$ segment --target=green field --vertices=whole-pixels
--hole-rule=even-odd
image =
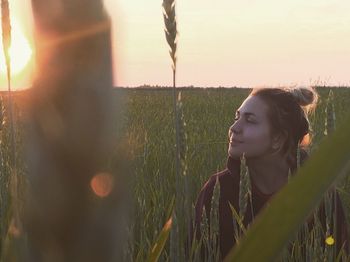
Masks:
[[[183,201],[189,205],[183,208],[184,216],[177,217],[177,222],[179,226],[178,243],[184,243],[189,219],[198,193],[204,182],[214,173],[225,168],[227,157],[228,128],[232,124],[235,111],[249,93],[249,89],[227,89],[223,88],[213,89],[180,89],[182,108],[181,112],[182,124],[181,133],[182,173],[186,171],[186,190],[176,185],[175,166],[175,131],[172,90],[167,88],[150,89],[115,89],[116,96],[122,96],[124,103],[123,122],[118,124],[122,131],[120,136],[126,139],[132,158],[131,162],[132,172],[130,189],[132,198],[131,220],[128,241],[128,246],[124,253],[127,260],[145,261],[157,238],[159,233],[171,214],[173,199],[176,203]],[[1,128],[1,172],[0,176],[1,200],[1,211],[0,215],[1,223],[1,238],[4,242],[8,231],[9,223],[7,210],[9,205],[9,170],[8,163],[10,149],[8,129]],[[319,103],[314,115],[309,118],[313,129],[313,142],[310,151],[316,150],[324,137],[327,99],[330,88],[321,87],[317,89],[320,95]],[[336,126],[339,126],[349,112],[350,88],[333,88]],[[344,178],[345,183],[340,183],[339,192],[344,202],[346,214],[350,214],[350,179]],[[168,260],[176,253],[173,246],[176,241],[170,237],[161,256],[161,260]],[[25,169],[21,168],[21,174],[25,177]],[[2,127],[7,125],[3,120]],[[21,165],[21,160],[17,162]],[[350,215],[348,221],[350,225]]]
[[[175,140],[172,93],[170,89],[143,90],[139,89],[122,90],[126,92],[127,102],[127,122],[126,127],[131,147],[135,157],[135,185],[133,189],[135,200],[135,213],[133,241],[134,249],[133,257],[144,258],[156,239],[157,235],[169,216],[168,210],[172,198],[176,193],[175,164]],[[183,106],[182,114],[185,125],[183,129],[183,136],[184,165],[187,170],[189,191],[185,195],[192,205],[194,204],[198,193],[204,182],[214,173],[225,168],[227,156],[227,131],[233,121],[234,113],[249,92],[247,89],[181,89],[181,98]],[[313,141],[310,150],[315,150],[324,137],[326,115],[325,110],[330,88],[319,87],[318,90],[320,97],[319,103],[314,114],[309,117],[313,130]],[[334,105],[336,120],[336,126],[340,125],[346,114],[350,112],[349,106],[350,98],[350,89],[344,88],[334,88]],[[347,213],[349,214],[350,208],[349,183],[341,183],[340,191],[345,203]],[[168,245],[163,258],[168,258],[170,250]]]

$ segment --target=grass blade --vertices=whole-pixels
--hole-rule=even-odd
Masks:
[[[157,239],[157,240],[151,251],[149,256],[147,260],[149,262],[157,262],[163,250],[167,240],[169,236],[170,231],[172,226],[172,218],[170,218],[165,224]]]

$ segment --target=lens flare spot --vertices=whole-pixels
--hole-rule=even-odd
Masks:
[[[92,190],[97,196],[102,198],[106,197],[110,194],[112,190],[114,185],[114,181],[113,176],[109,173],[99,173],[92,178],[90,182],[90,186]]]
[[[21,72],[28,64],[32,58],[32,53],[33,53],[32,49],[28,40],[24,35],[16,19],[13,16],[11,19],[11,44],[9,48],[9,52],[11,68],[12,74],[15,75]],[[0,34],[0,73],[6,73],[6,67],[5,58],[3,53],[2,38],[2,34]]]
[[[310,134],[306,134],[303,138],[300,144],[302,146],[306,146],[310,145],[311,141],[311,139]]]
[[[12,236],[17,238],[20,237],[21,233],[21,230],[20,229],[16,224],[14,220],[15,219],[12,219],[10,225],[8,229],[9,234],[12,235]]]

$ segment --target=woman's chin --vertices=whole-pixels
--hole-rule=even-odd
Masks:
[[[229,157],[236,159],[238,159],[242,156],[242,152],[240,152],[236,150],[229,149],[228,152]]]

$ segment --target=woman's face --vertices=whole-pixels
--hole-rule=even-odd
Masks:
[[[256,96],[249,96],[242,104],[236,112],[235,120],[229,130],[229,144],[228,153],[230,157],[237,158],[241,157],[244,153],[246,158],[259,157],[272,152],[272,139],[270,127],[267,115],[268,107],[266,103],[260,98]]]

